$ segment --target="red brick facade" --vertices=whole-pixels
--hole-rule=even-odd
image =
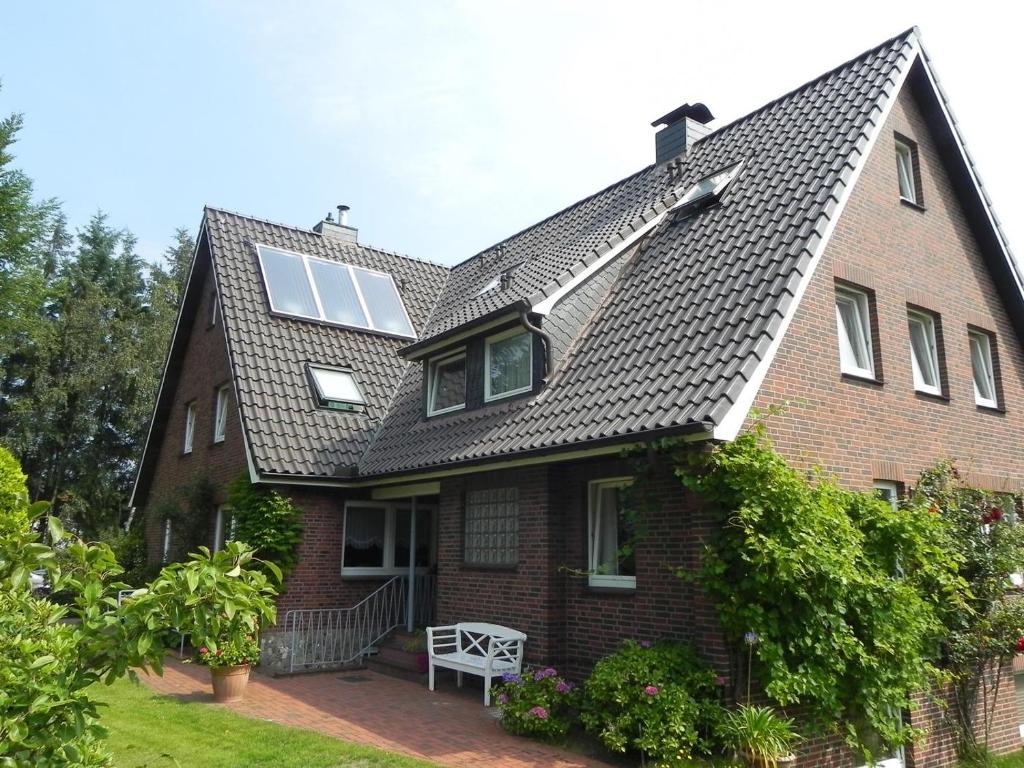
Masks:
[[[167,371],[164,378],[177,380],[172,407],[165,430],[151,437],[159,442],[159,453],[155,459],[156,467],[146,505],[146,511],[155,510],[164,500],[181,498],[180,487],[206,476],[219,490],[218,503],[224,502],[223,488],[247,468],[234,392],[230,391],[228,413],[224,441],[213,442],[217,388],[232,381],[222,321],[210,324],[214,294],[212,270],[205,268],[206,277],[201,288],[201,299],[195,316],[190,319],[189,340],[181,368],[188,375],[178,376],[176,371]],[[163,521],[150,513],[145,521],[151,561],[160,560],[163,544]],[[192,401],[197,407],[192,453],[184,454],[186,406]],[[206,538],[209,545],[213,543],[213,520],[210,520]],[[172,527],[172,556],[181,556],[175,545],[175,535]],[[205,252],[199,252],[198,259],[210,258]]]

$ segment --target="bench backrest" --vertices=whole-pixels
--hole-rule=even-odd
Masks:
[[[449,626],[428,628],[429,644],[430,653],[456,651],[501,661],[517,662],[521,661],[523,649],[527,636],[522,632],[496,624],[473,622],[465,622]]]

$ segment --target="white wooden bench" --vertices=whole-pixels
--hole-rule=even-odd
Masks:
[[[486,623],[460,623],[452,625],[427,628],[429,664],[429,689],[433,692],[435,683],[435,666],[456,670],[458,686],[462,686],[464,672],[484,677],[484,705],[490,707],[490,692],[492,679],[507,673],[519,674],[521,670],[524,645],[527,638],[524,633],[503,626]]]

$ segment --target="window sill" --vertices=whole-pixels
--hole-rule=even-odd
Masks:
[[[882,379],[875,377],[869,377],[857,374],[846,372],[841,372],[841,378],[846,381],[853,383],[872,385],[880,388],[884,383]]]
[[[988,405],[976,403],[976,409],[981,412],[1004,415],[1007,413],[1006,409],[999,405]]]
[[[924,205],[901,196],[900,199],[901,204],[922,213],[928,211]]]
[[[408,574],[408,568],[386,568],[362,567],[360,568],[342,569],[341,576],[342,580],[361,580],[388,579],[398,576],[404,576]],[[432,573],[432,567],[417,567],[415,570],[416,575],[426,575]]]
[[[918,390],[914,391],[915,396],[919,399],[944,403],[948,403],[952,400],[949,396],[941,393],[935,393]]]
[[[426,419],[433,419],[435,418],[464,412],[466,409],[465,403],[461,405],[447,408],[435,411],[426,411]]]
[[[597,595],[610,596],[616,596],[625,598],[632,597],[636,594],[637,590],[635,586],[621,586],[595,585],[587,584],[587,592]]]

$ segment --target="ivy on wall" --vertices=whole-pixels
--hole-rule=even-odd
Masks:
[[[257,557],[274,563],[285,576],[294,568],[298,560],[298,546],[302,538],[301,510],[294,505],[290,499],[273,490],[251,483],[247,474],[243,473],[228,488],[227,499],[234,521],[234,539],[244,542],[254,549]]]

